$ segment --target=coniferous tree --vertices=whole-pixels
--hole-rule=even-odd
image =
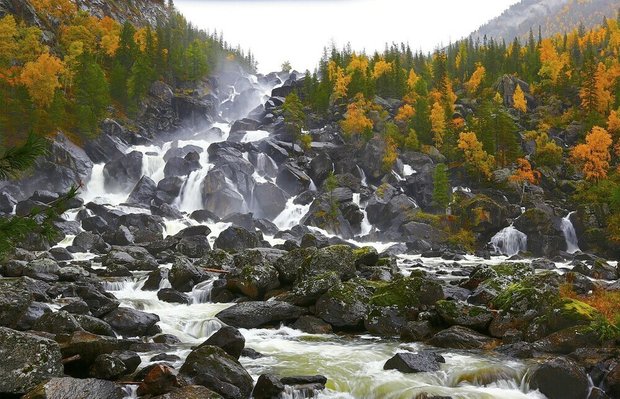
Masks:
[[[76,114],[80,131],[87,136],[92,136],[98,131],[98,124],[103,118],[106,112],[106,109],[110,102],[109,87],[103,70],[95,61],[90,54],[84,53],[80,58],[78,69],[76,76],[75,83],[76,92],[75,96],[76,108]]]
[[[450,188],[447,170],[447,166],[443,163],[439,163],[436,167],[433,174],[433,200],[438,209],[444,214],[450,202]]]

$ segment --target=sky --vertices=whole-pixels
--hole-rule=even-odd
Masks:
[[[302,71],[315,69],[325,47],[334,42],[340,47],[350,42],[354,50],[365,50],[370,53],[384,49],[385,43],[408,42],[413,50],[420,49],[426,52],[464,37],[489,20],[500,14],[518,0],[291,0],[176,0],[175,5],[194,25],[209,31],[223,31],[225,40],[246,50],[250,48],[258,62],[258,72],[266,73],[280,70],[283,61],[289,61],[294,69]]]

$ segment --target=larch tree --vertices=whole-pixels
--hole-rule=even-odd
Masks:
[[[517,167],[514,173],[509,177],[509,181],[516,183],[520,187],[521,195],[521,203],[523,200],[523,196],[525,192],[526,184],[538,184],[541,176],[540,172],[533,169],[530,163],[527,159],[523,158],[517,158]]]
[[[358,94],[354,102],[353,102],[348,105],[344,120],[340,122],[345,136],[350,137],[357,135],[364,135],[370,133],[373,128],[373,123],[366,115],[369,104],[365,99],[362,94]]]
[[[606,177],[610,165],[609,164],[611,157],[610,150],[612,143],[612,139],[610,134],[605,129],[595,125],[586,137],[586,143],[575,146],[571,152],[571,159],[580,166],[586,180],[594,181],[598,181]]]
[[[443,145],[444,139],[444,135],[446,131],[446,127],[445,110],[439,102],[435,102],[432,108],[430,117],[433,133],[434,131],[433,141],[436,147],[440,149]]]
[[[482,82],[485,77],[486,71],[485,67],[478,62],[476,69],[472,74],[470,78],[464,85],[470,95],[474,95],[478,90]]]
[[[48,53],[44,53],[35,61],[27,63],[24,67],[21,74],[21,83],[25,85],[34,103],[43,108],[49,107],[54,99],[56,89],[60,88],[61,84],[59,78],[64,71],[64,65],[62,61],[56,57]]]
[[[493,156],[484,151],[482,143],[478,139],[474,132],[463,132],[459,134],[458,148],[463,151],[465,162],[470,172],[484,176],[487,180],[491,180],[493,169],[495,164],[495,160]]]
[[[527,101],[525,95],[525,94],[521,88],[521,86],[517,83],[515,91],[513,95],[513,104],[515,109],[523,113],[527,112]]]

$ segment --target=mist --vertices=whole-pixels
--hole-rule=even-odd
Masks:
[[[223,31],[225,40],[244,49],[251,49],[257,59],[259,71],[263,73],[279,70],[283,62],[288,60],[296,70],[315,69],[324,47],[334,43],[339,47],[351,42],[353,50],[382,51],[386,43],[399,42],[408,42],[414,50],[431,51],[435,48],[468,35],[481,25],[499,14],[517,1],[513,0],[470,0],[466,2],[448,0],[422,1],[400,0],[344,0],[336,1],[314,0],[289,1],[277,0],[213,0],[203,1],[179,0],[174,4],[193,24],[210,31]]]

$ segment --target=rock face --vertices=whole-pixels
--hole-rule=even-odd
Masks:
[[[63,369],[61,352],[58,344],[54,341],[31,334],[19,332],[0,326],[0,356],[1,360],[0,369],[3,377],[0,381],[0,393],[17,394],[22,394],[29,391],[39,384],[53,377],[59,377],[63,375]]]
[[[530,378],[530,387],[533,389],[539,389],[548,399],[579,399],[587,397],[589,386],[588,378],[584,370],[572,361],[562,358],[557,358],[542,364],[534,370]]]
[[[218,393],[228,399],[245,399],[249,397],[252,391],[253,386],[253,382],[252,378],[236,359],[227,354],[224,350],[217,347],[205,345],[193,350],[188,356],[179,373],[195,384],[204,386]]]

